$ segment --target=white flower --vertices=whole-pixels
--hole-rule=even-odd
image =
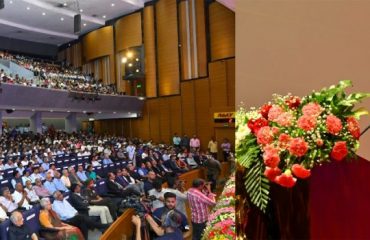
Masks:
[[[236,137],[236,143],[237,147],[239,145],[241,140],[242,140],[248,135],[252,132],[251,131],[247,125],[248,124],[246,124],[239,126],[239,127],[235,135]]]

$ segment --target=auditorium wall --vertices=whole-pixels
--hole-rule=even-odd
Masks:
[[[146,75],[145,84],[147,99],[141,117],[137,119],[98,120],[94,122],[94,128],[97,133],[104,134],[112,134],[139,137],[146,140],[151,139],[155,142],[170,142],[175,132],[181,135],[186,134],[190,137],[195,133],[202,141],[202,147],[205,149],[209,140],[214,135],[220,143],[226,136],[233,144],[234,140],[234,123],[214,123],[213,116],[214,112],[233,112],[235,108],[235,52],[234,48],[235,34],[235,14],[227,8],[216,2],[189,0],[184,1],[170,0],[160,0],[147,3],[143,10],[122,17],[114,23],[115,47],[114,51],[115,55],[127,48],[143,44],[145,48],[145,61]],[[92,56],[85,44],[89,41],[92,42],[102,30],[100,29],[87,35],[84,39],[82,48],[85,56]],[[123,81],[117,79],[117,86],[121,89],[129,86]],[[116,68],[121,63],[116,62]]]
[[[238,13],[236,17],[236,39],[237,57],[236,76],[237,80],[236,91],[236,100],[237,106],[242,100],[247,107],[260,105],[271,99],[272,93],[285,94],[290,92],[299,96],[305,95],[316,89],[335,84],[340,80],[349,79],[353,81],[354,86],[350,91],[370,92],[370,74],[369,70],[370,52],[370,36],[369,27],[370,17],[368,13],[370,9],[370,1],[357,1],[355,5],[350,1],[298,1],[290,0],[277,2],[273,0],[260,1],[254,0],[249,1],[237,0]],[[361,137],[360,155],[370,160],[370,150],[368,146],[370,141],[370,132]],[[370,124],[370,117],[366,116],[361,121],[362,129]],[[366,100],[360,105],[370,109],[370,100]]]

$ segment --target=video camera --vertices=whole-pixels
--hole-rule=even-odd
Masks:
[[[155,196],[149,196],[147,200],[144,200],[137,196],[132,196],[128,197],[121,201],[120,208],[126,209],[127,208],[132,208],[135,210],[135,214],[139,216],[141,218],[143,218],[145,214],[150,213],[151,213],[152,203],[153,201],[157,199]]]

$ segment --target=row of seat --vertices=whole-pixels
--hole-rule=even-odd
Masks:
[[[24,224],[25,224],[34,232],[38,233],[41,227],[39,221],[39,217],[40,207],[37,203],[37,205],[34,205],[32,209],[28,210],[22,212],[24,220]],[[95,188],[96,193],[101,196],[106,196],[108,193],[108,191],[106,183],[106,179],[101,179],[97,180],[94,186]],[[9,227],[11,223],[9,219],[6,220],[0,224],[0,239],[2,240],[6,240],[8,239],[7,235],[8,233]],[[69,197],[69,193],[63,193],[64,197],[67,201]],[[51,202],[53,202],[54,198],[50,197]],[[97,216],[95,220],[99,220]]]

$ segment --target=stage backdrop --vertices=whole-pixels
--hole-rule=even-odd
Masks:
[[[314,89],[318,90],[325,86],[337,83],[339,80],[348,79],[352,80],[354,85],[353,91],[365,91],[370,92],[370,33],[369,29],[370,17],[370,1],[349,1],[345,0],[325,1],[266,0],[262,1],[256,0],[237,0],[236,25],[236,107],[243,100],[246,106],[258,106],[271,99],[271,93],[285,94],[290,92],[300,96],[305,95]],[[370,142],[370,131],[361,138],[362,147],[358,153],[366,159],[370,159],[370,150],[367,146]],[[370,119],[367,115],[361,121],[362,128],[370,124]],[[370,109],[370,98],[362,105]]]

